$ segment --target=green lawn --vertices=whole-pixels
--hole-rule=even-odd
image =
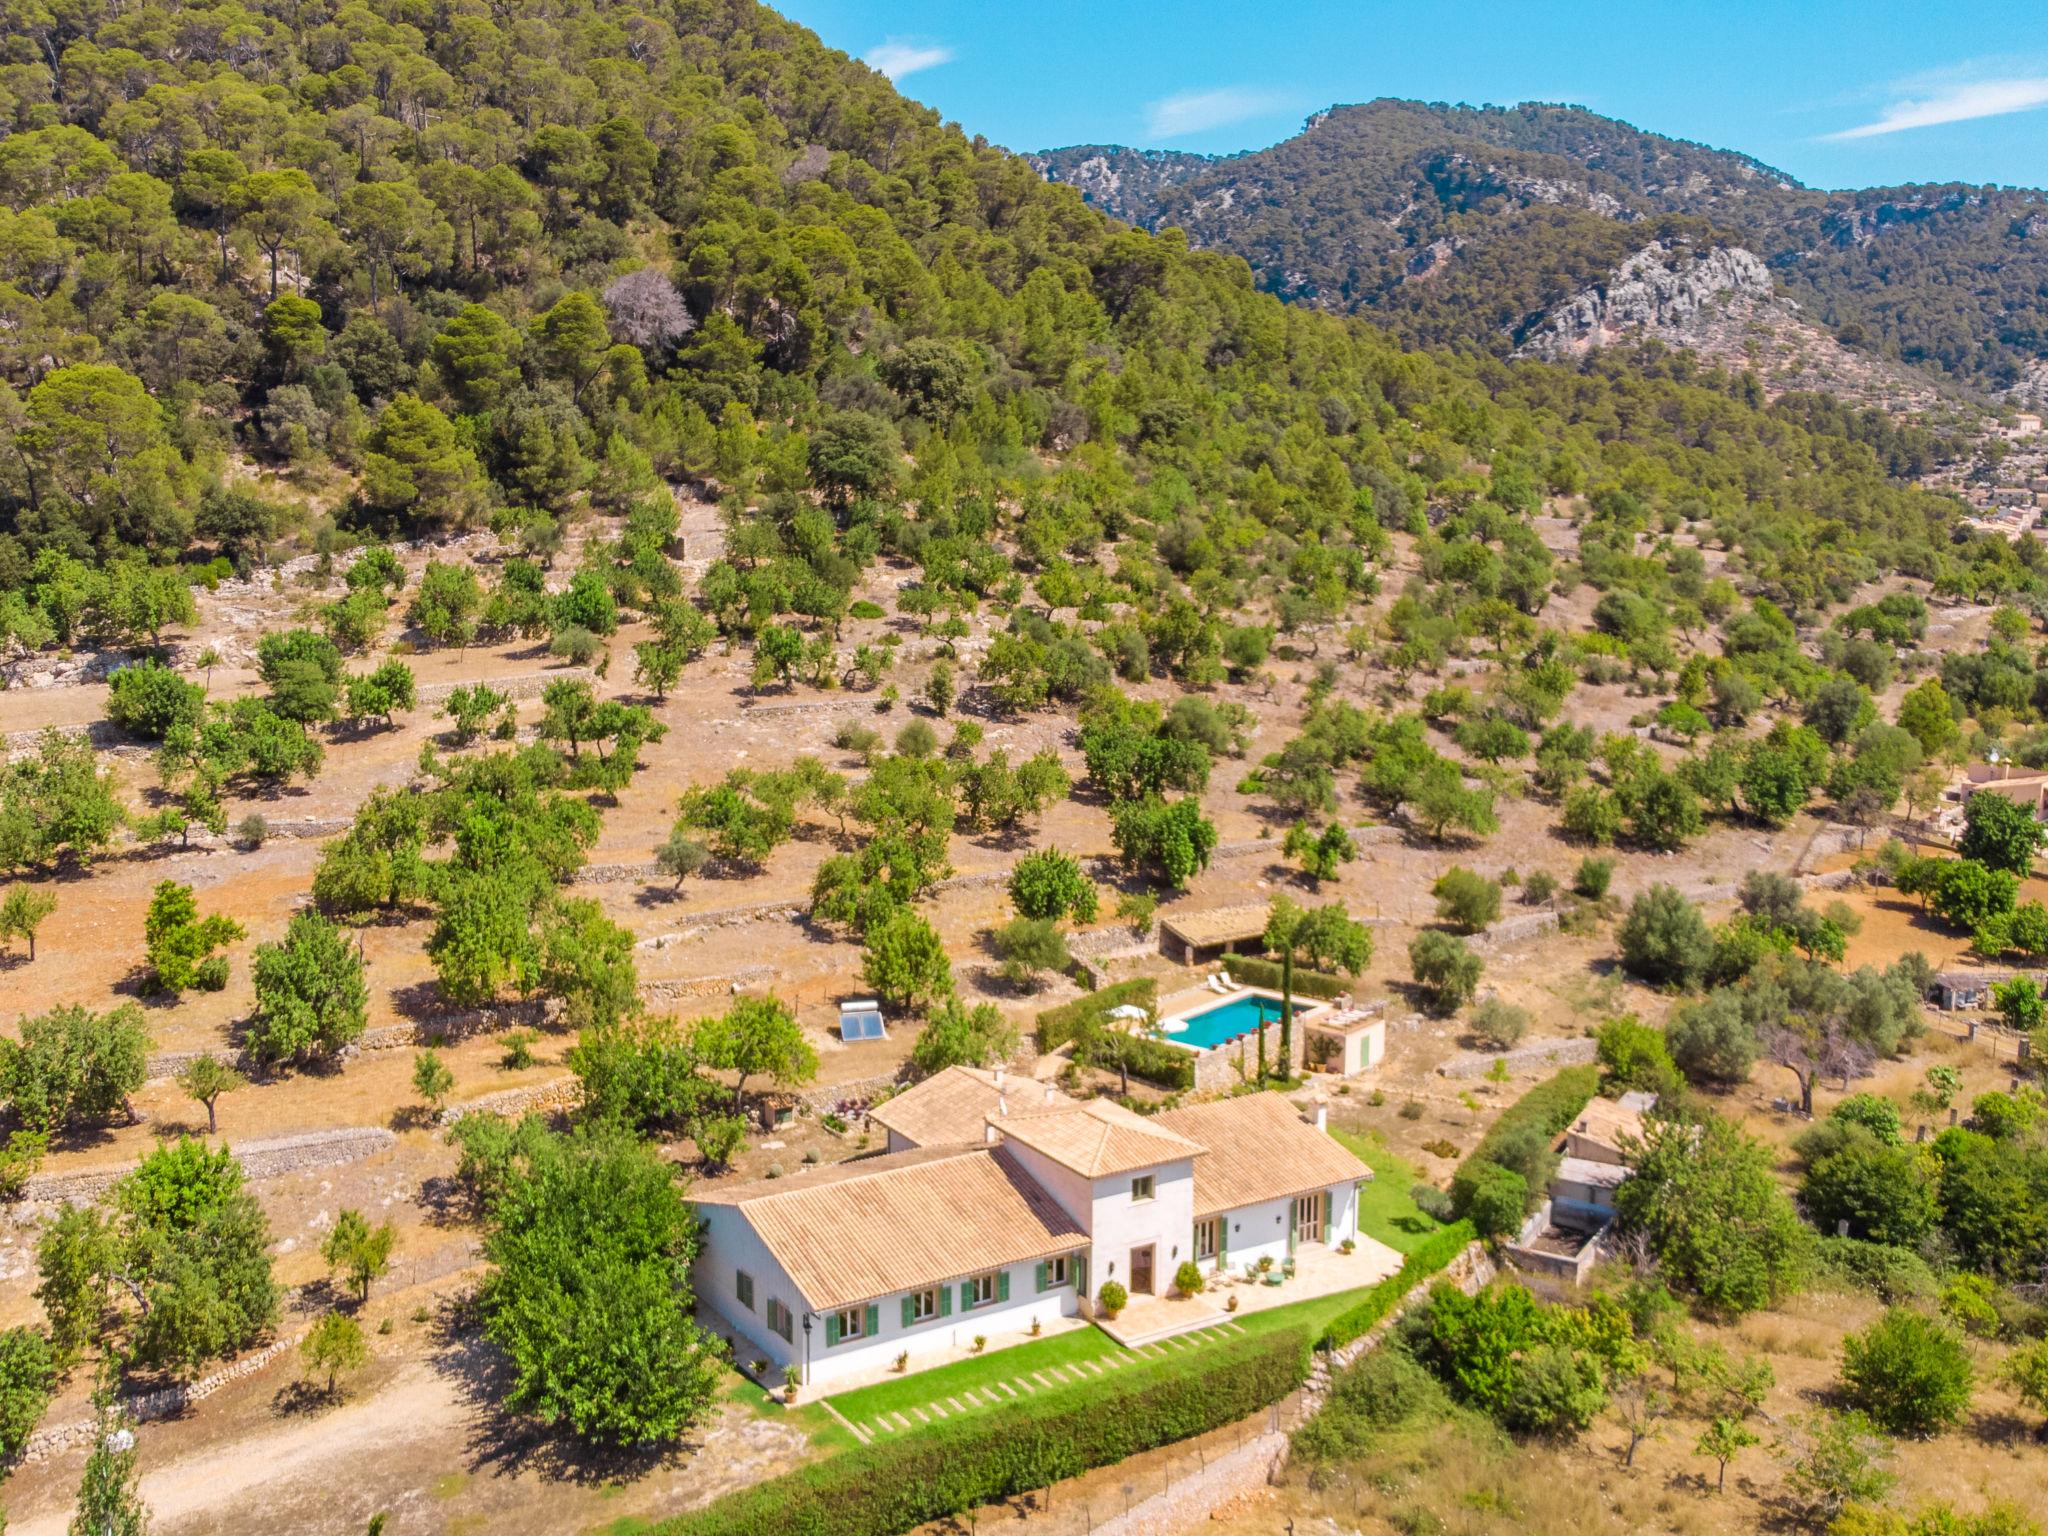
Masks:
[[[965,1411],[1012,1399],[997,1385],[1048,1375],[1033,1395],[1044,1397],[1072,1391],[1114,1396],[1119,1367],[1104,1366],[1104,1374],[1077,1370],[1078,1379],[1066,1380],[1046,1374],[1056,1368],[1079,1367],[1123,1354],[1153,1359],[1174,1351],[1201,1349],[1213,1339],[1187,1335],[1130,1351],[1092,1325],[927,1371],[914,1372],[828,1398],[829,1406],[855,1424],[871,1429],[878,1415],[897,1412],[914,1419],[913,1409],[929,1409],[933,1403],[955,1404]],[[1327,1323],[1355,1303],[1367,1286],[1338,1294],[1219,1319],[1215,1327],[1229,1324],[1228,1337],[1257,1336],[1298,1326],[1317,1336]],[[813,1428],[814,1442],[826,1447],[846,1438],[842,1427],[836,1435]],[[970,1391],[986,1399],[977,1403],[964,1398]],[[799,1412],[824,1412],[820,1405]]]
[[[861,1423],[884,1412],[905,1411],[1037,1372],[1103,1358],[1119,1351],[1122,1347],[1092,1324],[929,1370],[917,1371],[829,1398],[831,1405],[852,1422]]]
[[[1360,1230],[1406,1255],[1441,1228],[1441,1224],[1414,1204],[1408,1191],[1423,1178],[1417,1169],[1389,1148],[1376,1134],[1332,1127],[1331,1135],[1373,1169],[1374,1180],[1360,1191]]]

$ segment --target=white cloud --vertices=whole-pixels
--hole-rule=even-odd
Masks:
[[[1886,107],[1875,121],[1825,136],[1835,140],[1860,139],[1912,129],[2027,111],[2048,106],[2048,76],[1979,81],[1947,86],[1928,96],[1896,102]]]
[[[897,81],[917,72],[948,63],[954,58],[954,51],[949,47],[892,37],[873,48],[865,55],[864,62],[893,81]]]
[[[1184,137],[1284,109],[1285,101],[1274,93],[1242,87],[1225,87],[1217,89],[1181,92],[1146,105],[1146,130],[1151,139]]]

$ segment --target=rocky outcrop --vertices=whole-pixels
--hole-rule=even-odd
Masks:
[[[1650,335],[1680,340],[1697,317],[1732,300],[1770,301],[1776,290],[1767,265],[1755,253],[1740,247],[1714,247],[1703,250],[1654,242],[1618,266],[1606,282],[1584,290],[1554,310],[1524,339],[1516,354],[1553,360],[1581,356],[1592,349]]]

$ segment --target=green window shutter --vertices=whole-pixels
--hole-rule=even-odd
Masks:
[[[902,1299],[901,1308],[901,1324],[906,1329],[912,1326],[914,1321],[914,1297],[907,1293]]]
[[[1010,1272],[1006,1269],[998,1272],[997,1279],[997,1301],[1007,1301],[1010,1296]]]
[[[952,1310],[952,1289],[948,1286],[942,1285],[937,1288],[938,1292],[939,1316],[944,1317],[950,1315]]]
[[[836,1346],[839,1341],[839,1319],[837,1313],[828,1313],[826,1319],[826,1326],[825,1330],[827,1347]]]
[[[971,1282],[962,1282],[960,1288],[960,1307],[963,1312],[973,1309],[973,1287]]]
[[[1228,1260],[1228,1240],[1230,1224],[1227,1214],[1217,1217],[1218,1229],[1217,1260],[1219,1268],[1227,1268]]]
[[[873,1338],[879,1335],[879,1327],[880,1309],[878,1304],[869,1304],[865,1311],[865,1318],[864,1335],[869,1338]]]
[[[1044,1293],[1048,1288],[1048,1264],[1044,1261],[1039,1261],[1036,1266],[1036,1288],[1039,1293]]]

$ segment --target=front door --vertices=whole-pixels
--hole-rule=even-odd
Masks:
[[[1130,1290],[1135,1294],[1152,1294],[1154,1287],[1154,1245],[1131,1249],[1130,1258]]]
[[[1298,1242],[1323,1242],[1325,1234],[1325,1206],[1328,1192],[1320,1191],[1313,1194],[1298,1197],[1295,1202],[1295,1237]]]

